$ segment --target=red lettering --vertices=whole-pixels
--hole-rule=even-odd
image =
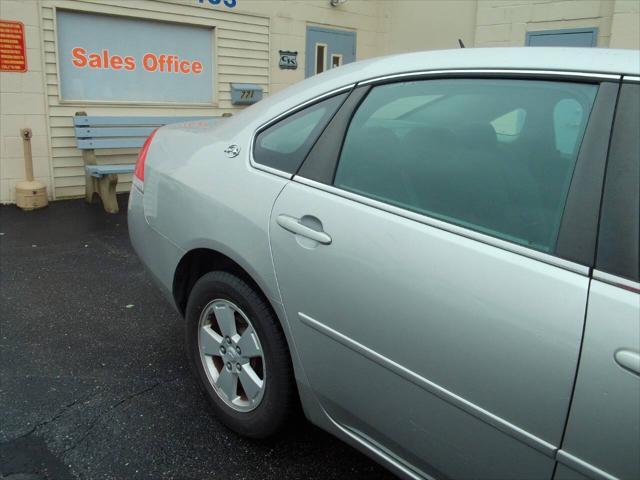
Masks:
[[[102,66],[101,58],[99,54],[95,53],[91,53],[88,57],[89,57],[89,67],[94,68],[101,68]]]
[[[190,73],[191,69],[191,66],[189,61],[184,60],[180,62],[179,67],[181,73],[186,74]]]
[[[124,59],[125,66],[124,69],[128,71],[134,71],[136,67],[135,60],[134,58],[130,56],[126,56]]]
[[[168,55],[168,71],[177,73],[178,71],[178,57],[175,55]]]
[[[122,69],[123,63],[123,59],[120,55],[115,55],[110,58],[110,64],[109,62],[110,67],[114,70],[118,70]]]
[[[133,71],[137,69],[137,60],[134,56],[111,55],[108,49],[104,49],[99,52],[94,52],[88,53],[87,50],[81,47],[74,47],[71,52],[73,65],[78,68],[89,67],[93,69],[105,69]],[[149,72],[163,72],[200,75],[203,71],[204,67],[201,61],[181,60],[178,55],[170,54],[157,54],[148,52],[142,58],[142,68]]]
[[[72,48],[72,54],[73,58],[72,62],[75,67],[80,68],[85,67],[87,64],[86,54],[86,50],[80,47]]]
[[[151,53],[148,53],[144,55],[143,60],[143,68],[149,72],[153,72],[157,71],[158,67],[158,63],[157,59],[155,55]]]

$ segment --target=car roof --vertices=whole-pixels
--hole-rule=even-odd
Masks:
[[[473,48],[426,51],[386,56],[370,60],[369,68],[373,75],[412,71],[418,69],[430,70],[449,69],[519,69],[552,70],[635,75],[640,74],[640,51],[634,50],[587,48],[535,47],[518,47],[516,48]]]
[[[595,74],[640,76],[640,50],[634,50],[563,47],[510,47],[508,48],[473,48],[425,51],[380,57],[348,64],[311,77],[261,101],[244,111],[263,118],[273,116],[328,92],[369,79],[404,73],[440,70],[528,70],[591,73]],[[242,112],[237,117],[245,117]]]

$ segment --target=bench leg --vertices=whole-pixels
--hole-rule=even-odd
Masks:
[[[87,203],[91,203],[93,202],[94,194],[97,193],[96,183],[99,180],[89,175],[86,175],[86,194],[85,199]]]
[[[98,192],[97,183],[99,180],[89,175],[86,175],[86,200],[88,203],[92,203],[94,194]],[[83,161],[85,166],[90,165],[96,165],[97,163],[96,155],[94,150],[82,150]],[[79,112],[75,115],[82,114],[87,115],[83,112]]]
[[[118,178],[117,174],[110,174],[112,175],[107,175],[97,180],[98,188],[98,192],[101,198],[105,211],[109,213],[118,213],[119,209],[116,196],[116,189]]]

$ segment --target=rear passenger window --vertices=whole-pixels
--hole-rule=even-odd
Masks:
[[[575,152],[581,131],[580,130],[584,116],[583,106],[574,99],[563,99],[557,103],[554,109],[554,117],[553,122],[555,135],[556,147],[559,152],[567,155],[571,155]]]
[[[526,112],[523,108],[518,108],[499,117],[491,122],[491,124],[495,131],[499,142],[505,143],[509,143],[516,140],[521,133],[526,116]]]
[[[346,98],[346,93],[322,101],[297,112],[263,130],[257,135],[253,153],[255,162],[291,174],[295,173],[331,118]]]
[[[580,145],[597,90],[595,85],[563,82],[487,79],[453,79],[394,83],[373,88],[356,113],[348,129],[334,181],[337,187],[413,211],[546,252],[554,251],[566,200]]]

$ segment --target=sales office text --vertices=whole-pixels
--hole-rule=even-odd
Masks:
[[[112,55],[107,49],[103,49],[100,53],[88,53],[87,50],[81,47],[72,48],[72,64],[77,68],[85,68],[105,70],[118,70],[133,71],[138,68],[137,62],[135,57],[131,56]],[[191,74],[198,75],[202,73],[203,69],[203,63],[197,60],[192,60],[181,59],[179,56],[171,54],[166,55],[164,54],[146,53],[142,58],[141,64],[144,70],[150,72],[157,72]]]

